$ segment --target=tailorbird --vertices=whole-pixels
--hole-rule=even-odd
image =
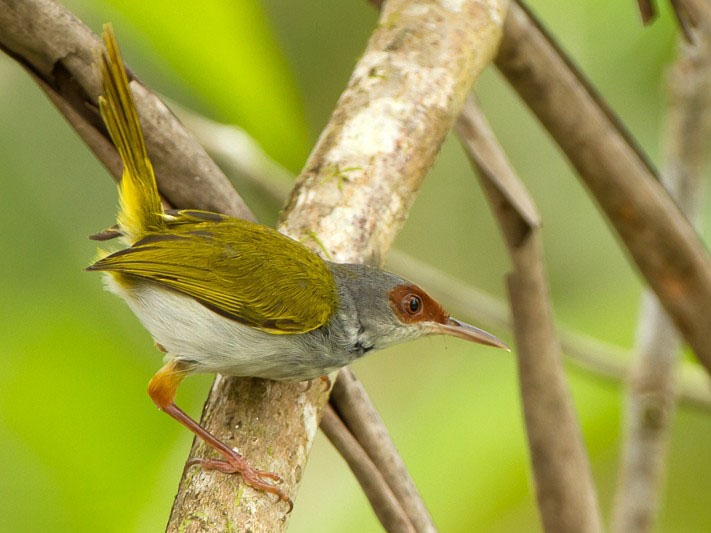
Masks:
[[[274,482],[282,481],[276,473],[254,469],[244,458],[189,417],[173,403],[177,387],[185,376],[201,372],[282,380],[306,380],[325,375],[355,361],[367,353],[427,335],[448,334],[473,342],[509,349],[493,335],[451,318],[442,306],[417,285],[394,274],[364,264],[340,264],[326,261],[302,244],[266,226],[212,212],[188,209],[164,212],[115,35],[109,24],[104,26],[104,49],[97,56],[103,92],[99,99],[101,115],[123,163],[118,224],[94,237],[101,240],[120,236],[127,246],[98,260],[86,270],[106,272],[107,287],[125,300],[165,354],[165,364],[150,381],[148,393],[159,409],[179,421],[222,455],[223,459],[196,459],[192,463],[227,473],[240,473],[247,485],[278,495],[282,500],[292,502]]]

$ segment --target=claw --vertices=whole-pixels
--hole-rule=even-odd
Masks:
[[[273,472],[263,471],[256,471],[257,476],[267,478],[272,480],[279,484],[283,484],[284,483],[284,479],[279,475]]]
[[[276,473],[258,470],[254,468],[239,454],[204,428],[179,408],[172,400],[175,387],[167,389],[168,395],[166,402],[164,381],[168,379],[168,384],[173,383],[168,378],[181,377],[180,373],[172,362],[154,377],[149,386],[149,392],[159,408],[185,426],[198,436],[209,446],[217,451],[223,456],[225,460],[195,458],[186,462],[186,469],[194,465],[200,465],[207,470],[217,470],[227,474],[240,473],[245,483],[255,489],[274,494],[280,499],[289,503],[289,513],[293,508],[293,502],[283,491],[273,484],[263,481],[262,478],[270,479],[278,483],[283,483],[283,479]]]
[[[186,464],[186,468],[194,465],[198,465],[207,470],[216,470],[228,474],[239,473],[247,485],[255,489],[264,491],[276,495],[281,501],[285,501],[289,503],[289,509],[286,514],[291,512],[293,508],[293,502],[284,492],[273,484],[265,482],[260,478],[266,478],[274,481],[279,484],[284,484],[284,479],[276,473],[267,471],[259,470],[252,467],[244,460],[244,458],[235,452],[233,456],[227,457],[226,455],[226,460],[197,458],[189,460]]]

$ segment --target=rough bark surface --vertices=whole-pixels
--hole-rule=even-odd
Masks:
[[[300,177],[283,214],[279,229],[333,260],[380,264],[403,222],[421,184],[476,77],[492,59],[498,44],[504,15],[505,1],[416,2],[391,0],[382,13],[379,24]],[[203,423],[218,436],[233,444],[258,467],[274,470],[285,478],[284,490],[294,498],[328,393],[316,386],[303,394],[296,385],[230,378],[217,381],[205,407]],[[172,531],[198,531],[214,527],[274,531],[285,528],[285,506],[275,505],[273,498],[247,488],[240,492],[238,478],[191,469],[182,481],[167,530]],[[190,456],[205,454],[203,445],[198,442]]]
[[[614,227],[635,263],[706,369],[711,372],[711,259],[699,237],[656,178],[654,170],[613,115],[564,55],[520,3],[512,2],[504,27],[504,34],[496,64],[545,126],[573,164]]]

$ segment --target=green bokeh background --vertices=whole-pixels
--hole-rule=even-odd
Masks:
[[[122,302],[102,290],[100,276],[84,273],[97,248],[85,237],[113,223],[117,195],[112,181],[31,80],[12,60],[0,55],[0,251],[0,341],[0,529],[4,531],[162,531],[192,436],[154,408],[144,389],[161,360],[149,337]],[[211,117],[245,127],[274,158],[296,173],[327,119],[375,23],[376,11],[364,0],[244,0],[172,1],[72,0],[65,3],[96,32],[104,21],[113,21],[129,65],[149,86]],[[388,350],[358,362],[355,368],[381,412],[434,517],[444,531],[534,531],[540,528],[533,499],[513,357],[452,339],[432,338]],[[558,320],[626,348],[633,344],[641,282],[615,238],[559,152],[498,73],[490,69],[476,89],[494,127],[542,212],[550,283]],[[674,55],[676,30],[666,6],[652,28],[641,29],[635,1],[589,0],[577,2],[535,0],[531,5],[591,78],[657,164],[664,106],[663,75]],[[476,286],[502,296],[508,262],[502,241],[456,139],[448,139],[395,245]],[[659,531],[708,531],[711,515],[709,505],[711,421],[708,414],[681,408],[674,423]],[[319,433],[291,521],[291,531],[372,531],[379,526],[348,468]],[[618,388],[572,370],[568,373],[604,511],[609,514],[618,458],[621,393]],[[190,379],[179,390],[178,401],[197,417],[212,378],[206,376]],[[262,221],[273,224],[277,210],[242,187]]]

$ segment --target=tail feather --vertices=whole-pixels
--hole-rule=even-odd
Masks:
[[[103,95],[99,97],[100,112],[112,139],[120,155],[124,168],[119,191],[120,205],[117,221],[123,233],[134,243],[147,233],[164,230],[166,226],[163,217],[163,211],[152,166],[147,154],[146,147],[132,95],[116,38],[111,25],[105,24],[103,38],[105,50],[100,57],[99,65],[103,90]]]

